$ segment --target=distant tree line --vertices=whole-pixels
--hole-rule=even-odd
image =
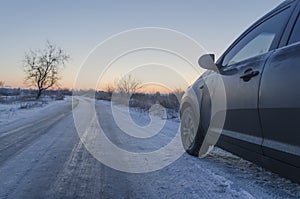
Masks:
[[[20,101],[34,101],[36,98],[36,94],[37,90],[35,89],[29,89],[11,88],[0,88],[0,103],[12,103]],[[57,90],[48,90],[44,92],[44,95],[49,98],[49,97],[55,100],[60,100],[64,99],[64,96],[69,95],[71,96],[72,95],[72,91],[67,89],[59,89]]]

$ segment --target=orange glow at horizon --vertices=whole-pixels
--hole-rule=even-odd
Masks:
[[[143,93],[145,93],[154,94],[158,92],[162,94],[166,94],[174,92],[174,91],[179,89],[180,90],[184,91],[186,89],[184,88],[179,88],[181,87],[175,88],[168,88],[164,86],[160,85],[146,85],[144,86],[136,92]],[[104,86],[100,86],[95,90],[102,91],[107,91],[107,88]],[[114,86],[113,88],[115,88]]]

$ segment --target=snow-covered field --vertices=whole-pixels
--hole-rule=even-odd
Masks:
[[[82,114],[81,122],[87,121],[92,124],[88,116],[92,104],[90,98],[74,101],[79,104],[72,110],[70,97],[62,101],[52,101],[42,106],[26,109],[21,109],[16,105],[1,105],[0,130],[0,198],[300,198],[300,188],[299,184],[294,183],[223,150],[217,147],[204,159],[192,157],[185,153],[172,163],[161,169],[146,173],[130,173],[116,170],[107,166],[93,157],[78,137],[71,111]],[[123,133],[114,121],[109,102],[103,101],[96,101],[96,108],[98,120],[109,139],[118,146],[126,150],[134,152],[147,152],[159,149],[173,138],[180,124],[178,120],[165,118],[162,110],[158,107],[151,109],[151,114],[135,109],[130,109],[130,117],[138,126],[147,126],[154,118],[158,124],[161,120],[165,125],[158,134],[148,138],[137,138]],[[118,106],[119,116],[125,110],[123,106]],[[119,156],[117,160],[122,161],[126,160],[126,157]],[[104,152],[113,157],[112,151],[107,150]],[[165,159],[160,159],[156,161],[165,161]],[[123,162],[124,165],[131,165]]]
[[[5,104],[0,104],[0,132],[2,132],[6,129],[15,127],[16,128],[23,125],[29,124],[34,121],[40,119],[44,118],[48,113],[59,109],[59,107],[60,107],[66,104],[70,104],[71,102],[71,97],[65,97],[65,99],[56,101],[51,99],[52,98],[46,98],[40,101],[35,101],[17,102]]]

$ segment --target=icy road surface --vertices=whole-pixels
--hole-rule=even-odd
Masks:
[[[300,186],[263,169],[253,164],[216,147],[206,159],[200,159],[184,154],[176,161],[163,169],[148,173],[135,174],[118,171],[106,166],[94,158],[86,149],[80,140],[75,128],[70,100],[65,100],[51,105],[35,109],[23,110],[19,114],[16,110],[12,119],[3,116],[5,107],[1,105],[0,128],[0,198],[109,198],[248,198],[300,198]],[[130,151],[129,147],[139,143],[132,143],[128,146],[129,140],[120,132],[113,120],[108,102],[96,101],[97,114],[100,119],[101,126],[109,132],[108,138],[115,140],[126,149]],[[138,146],[139,151],[147,151],[161,147],[162,143],[171,140],[179,124],[178,121],[168,120],[167,127],[162,130],[165,138],[157,137],[151,138],[151,144],[143,143]],[[86,107],[93,104],[87,99],[80,99],[75,102],[74,111],[82,112],[87,111]],[[137,111],[131,111],[132,119],[138,123],[147,123],[147,115]]]

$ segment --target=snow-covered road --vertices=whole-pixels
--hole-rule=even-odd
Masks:
[[[240,158],[216,147],[205,159],[193,158],[185,153],[171,164],[161,169],[146,173],[130,173],[116,170],[105,165],[93,157],[79,138],[74,122],[70,100],[65,100],[52,105],[33,110],[25,110],[28,112],[23,114],[31,117],[14,117],[19,119],[0,121],[0,198],[300,198],[300,185],[294,183]],[[125,150],[139,152],[148,152],[160,148],[172,140],[179,125],[178,121],[168,120],[160,134],[147,139],[131,138],[120,130],[114,121],[109,102],[97,101],[95,106],[99,122],[101,126],[110,140]],[[82,114],[82,122],[91,122],[93,118],[88,118],[89,107],[94,106],[88,98],[81,99],[77,98],[73,106],[73,111]],[[148,115],[142,112],[132,110],[130,114],[133,120],[138,124],[147,125]],[[105,151],[109,154],[112,151]],[[124,156],[119,158],[124,160]]]

